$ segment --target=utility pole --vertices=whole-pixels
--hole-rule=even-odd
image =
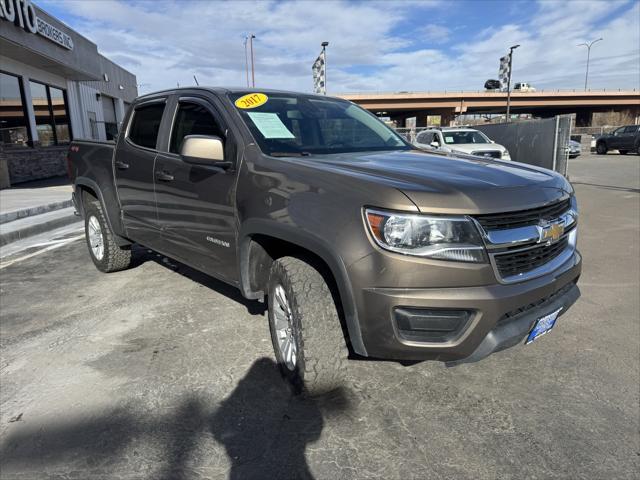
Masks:
[[[251,34],[249,38],[250,42],[251,63],[251,69],[252,87],[255,87],[255,73],[254,60],[253,39],[257,37],[253,34]]]
[[[519,44],[510,47],[509,56],[509,71],[507,87],[507,101],[506,120],[507,124],[510,120],[510,101],[511,91],[510,84],[511,86],[512,66],[512,61],[513,51],[519,47]]]
[[[590,53],[591,48],[596,42],[604,40],[602,39],[604,38],[599,38],[597,39],[592,41],[588,43],[583,43],[576,45],[579,46],[586,46],[588,50],[588,53],[586,66],[585,83],[584,90],[587,91],[587,86],[589,69]]]
[[[324,60],[324,93],[326,96],[327,88],[327,65],[326,48],[329,44],[328,40],[321,43],[323,56]]]

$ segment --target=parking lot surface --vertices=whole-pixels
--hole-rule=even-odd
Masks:
[[[420,478],[528,478],[607,479],[639,478],[640,287],[639,282],[640,156],[586,155],[570,161],[569,171],[581,207],[579,247],[584,257],[581,298],[548,335],[528,346],[520,346],[494,355],[479,363],[448,368],[432,361],[405,367],[393,362],[350,360],[348,387],[317,401],[293,398],[280,380],[274,362],[263,305],[243,300],[236,290],[143,248],[136,248],[136,267],[107,276],[94,269],[82,240],[77,240],[56,249],[20,260],[35,249],[5,259],[1,271],[0,376],[0,478],[154,479],[243,478],[391,479]]]

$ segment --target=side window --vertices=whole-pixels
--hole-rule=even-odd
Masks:
[[[129,128],[128,137],[130,141],[139,146],[148,148],[155,149],[159,130],[165,105],[164,103],[155,103],[148,105],[144,105],[135,109],[131,123]]]
[[[617,136],[618,136],[624,133],[626,127],[621,127],[617,129],[612,133]]]
[[[627,126],[625,130],[625,133],[630,134],[635,134],[638,128],[637,126]]]
[[[423,144],[430,144],[433,140],[433,134],[430,132],[422,132],[418,134],[417,141],[417,142]]]
[[[187,102],[180,102],[177,111],[171,135],[169,151],[173,153],[180,153],[181,148],[184,137],[191,135],[198,135],[217,136],[224,139],[222,130],[218,123],[208,109],[199,104]]]

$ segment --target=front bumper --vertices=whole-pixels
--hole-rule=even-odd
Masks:
[[[536,319],[562,307],[560,314],[564,314],[580,295],[576,282],[581,272],[581,257],[577,249],[573,256],[554,272],[525,282],[510,284],[495,284],[482,286],[438,288],[364,288],[358,302],[358,312],[363,340],[368,356],[399,360],[439,360],[449,362],[470,362],[479,360],[494,352],[517,344],[527,335]],[[472,314],[463,331],[453,338],[440,342],[426,342],[409,340],[399,332],[394,311],[399,308],[469,310]]]

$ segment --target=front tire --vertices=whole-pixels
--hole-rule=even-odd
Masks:
[[[293,386],[295,393],[302,393],[312,396],[327,393],[343,385],[346,377],[346,366],[348,353],[336,305],[330,289],[319,271],[303,260],[291,257],[283,257],[273,262],[270,273],[268,289],[268,314],[272,341],[277,361],[284,377]]]
[[[605,143],[603,142],[601,142],[596,145],[596,150],[597,154],[603,155],[607,153],[607,148]]]
[[[98,201],[94,201],[87,204],[85,208],[85,234],[90,256],[95,266],[101,271],[107,273],[123,270],[130,266],[132,253],[130,248],[125,248],[121,247],[116,243],[105,216],[101,205]]]
[[[626,150],[619,150],[619,154],[624,155],[625,155],[629,152]]]

